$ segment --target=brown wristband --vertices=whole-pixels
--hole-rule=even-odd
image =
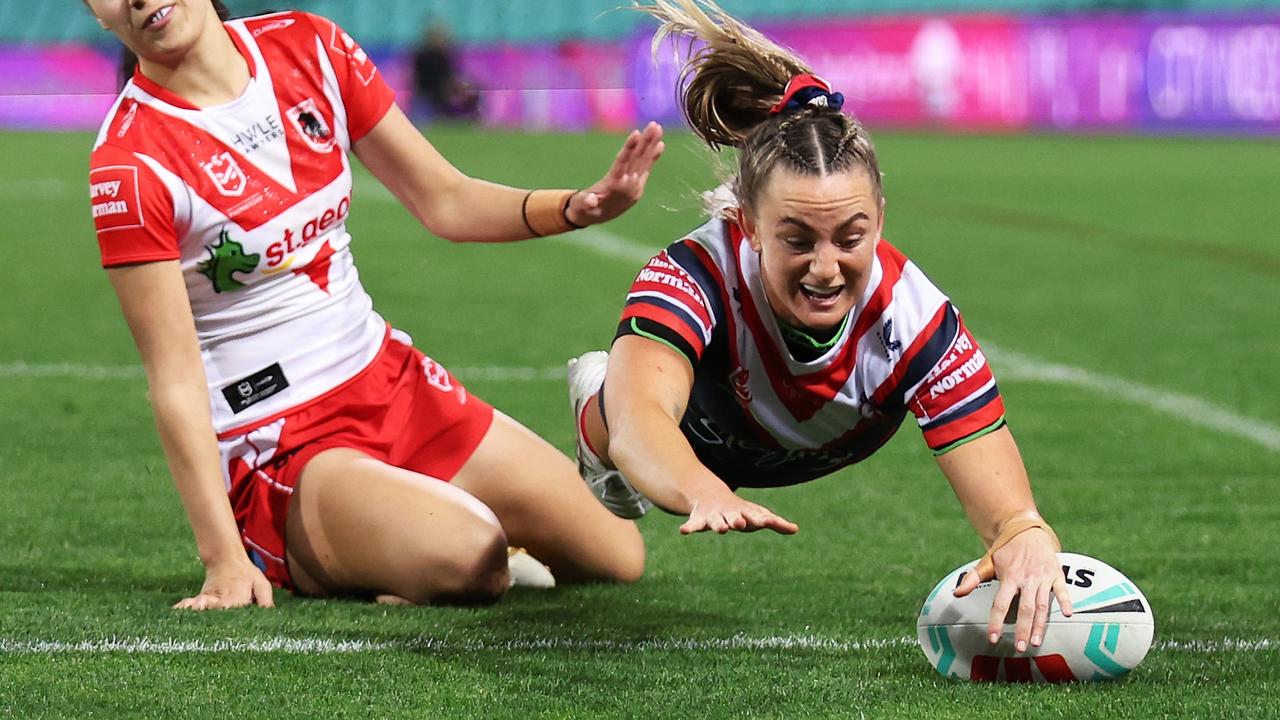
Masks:
[[[569,221],[567,214],[568,205],[576,191],[566,190],[535,189],[527,192],[522,207],[522,216],[528,230],[535,236],[539,237],[563,233],[581,227]]]
[[[1055,547],[1055,551],[1061,551],[1061,544],[1056,534],[1043,519],[1035,519],[1023,518],[1008,521],[1000,529],[994,541],[979,562],[975,569],[981,581],[986,581],[996,577],[993,558],[994,553],[1008,543],[1016,536],[1028,530],[1035,528],[1041,529],[1049,535]]]

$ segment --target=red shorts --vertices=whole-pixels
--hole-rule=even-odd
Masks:
[[[494,408],[466,391],[446,369],[392,333],[370,365],[345,383],[310,401],[248,427],[234,429],[219,436],[225,480],[242,541],[252,560],[275,586],[293,589],[285,557],[285,529],[290,501],[305,464],[322,451],[335,448],[351,448],[383,462],[449,482],[476,449],[491,425]]]

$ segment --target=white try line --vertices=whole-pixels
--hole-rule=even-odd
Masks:
[[[1154,411],[1193,426],[1203,427],[1247,440],[1273,452],[1280,452],[1280,427],[1261,419],[1244,416],[1228,408],[1200,398],[1068,365],[1049,362],[984,342],[983,347],[990,356],[999,380],[1014,382],[1044,382],[1081,388],[1112,400],[1122,400]],[[97,366],[68,363],[34,364],[19,361],[0,364],[0,378],[69,378],[99,380],[142,378],[141,366]],[[640,267],[657,251],[595,227],[554,240]],[[561,381],[565,376],[565,367],[478,366],[449,368],[462,381],[526,382]]]
[[[998,380],[1041,382],[1068,385],[1088,390],[1111,399],[1119,399],[1154,410],[1192,425],[1219,431],[1249,440],[1274,452],[1280,452],[1280,428],[1263,420],[1244,416],[1227,408],[1193,396],[1178,393],[1116,377],[1091,372],[1082,368],[1046,362],[1024,354],[983,343],[982,347],[996,367]]]
[[[70,363],[51,363],[45,364],[17,362],[0,363],[0,378],[46,378],[63,379],[118,380],[139,379],[146,376],[141,365],[99,366]],[[529,382],[546,381],[564,381],[567,372],[564,366],[533,367],[511,366],[451,366],[448,370],[463,381]]]
[[[1280,427],[1263,420],[1244,416],[1227,408],[1193,396],[1178,393],[1077,367],[1044,361],[1019,352],[1002,349],[985,342],[981,344],[995,367],[997,380],[1043,382],[1073,386],[1099,394],[1111,399],[1120,399],[1164,414],[1194,426],[1207,428],[1249,440],[1273,452],[1280,452]],[[596,226],[583,231],[565,236],[560,241],[612,258],[641,265],[657,252]]]
[[[70,188],[68,182],[60,178],[0,178],[0,199],[8,200],[12,199],[33,201],[46,200],[62,200],[70,196]],[[87,178],[83,185],[83,196],[88,208],[89,192]]]
[[[167,638],[114,638],[78,641],[0,639],[0,654],[26,655],[73,654],[123,654],[168,655],[229,653],[240,654],[295,654],[318,655],[398,652],[526,652],[559,651],[625,654],[653,652],[796,651],[819,651],[839,653],[873,653],[913,647],[918,644],[915,637],[856,639],[827,638],[809,635],[788,635],[755,637],[738,634],[723,638],[673,638],[638,640],[614,640],[558,637],[499,640],[494,641],[423,637],[386,641],[346,640],[279,637],[261,639],[183,640]],[[1250,639],[1229,638],[1218,640],[1163,641],[1153,644],[1156,651],[1208,654],[1245,653],[1280,651],[1280,641],[1273,639]]]

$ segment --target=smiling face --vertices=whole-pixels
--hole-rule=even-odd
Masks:
[[[85,0],[103,27],[116,35],[123,44],[144,60],[169,64],[181,59],[197,42],[208,27],[218,25],[219,20],[210,0]]]
[[[752,248],[760,254],[761,276],[768,301],[777,317],[788,324],[801,329],[826,330],[838,325],[853,309],[867,287],[883,223],[883,202],[866,168],[859,166],[827,175],[803,175],[779,165],[770,175],[751,209],[742,212],[740,222]]]

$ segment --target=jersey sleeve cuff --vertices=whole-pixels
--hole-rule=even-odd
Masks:
[[[930,447],[934,455],[939,456],[943,455],[953,450],[1005,427],[1007,423],[1004,415],[1001,415],[998,420],[990,425],[975,432],[941,447]]]
[[[181,259],[179,254],[169,253],[151,253],[149,254],[113,256],[109,258],[104,258],[102,262],[102,268],[111,268],[153,262],[157,262],[175,260]]]
[[[625,318],[620,322],[615,335],[615,342],[619,338],[629,335],[644,337],[667,346],[684,357],[693,367],[697,367],[698,357],[692,346],[676,331],[664,325],[642,317]]]

